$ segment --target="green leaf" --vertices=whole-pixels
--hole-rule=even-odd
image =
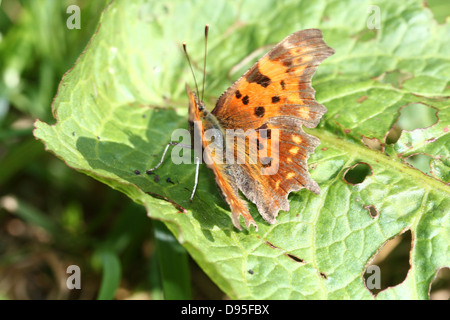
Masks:
[[[162,285],[164,293],[164,298],[170,300],[187,300],[192,299],[191,286],[191,281],[189,271],[188,257],[186,251],[177,241],[164,224],[158,221],[154,221],[154,229],[156,244],[156,250],[162,281]]]
[[[428,298],[429,285],[439,268],[449,265],[450,206],[449,175],[449,92],[450,61],[449,23],[438,25],[421,1],[379,1],[375,3],[380,10],[379,29],[367,29],[367,21],[373,1],[274,1],[246,1],[238,4],[225,1],[169,2],[115,1],[106,8],[97,31],[72,70],[63,78],[53,105],[56,125],[36,121],[35,136],[68,165],[126,194],[136,202],[145,206],[150,217],[163,221],[189,253],[218,286],[233,299],[369,299],[374,298],[364,285],[363,272],[368,262],[387,240],[408,229],[412,232],[411,268],[403,283],[380,292],[379,298]],[[318,128],[306,130],[322,140],[309,162],[312,177],[321,186],[320,196],[304,190],[290,194],[290,212],[280,212],[275,225],[265,223],[252,204],[251,211],[260,229],[238,232],[232,226],[229,209],[217,190],[212,172],[202,165],[200,172],[198,189],[193,203],[188,202],[194,181],[194,165],[165,162],[154,175],[146,175],[145,170],[156,165],[175,128],[187,128],[187,99],[183,85],[193,80],[179,44],[187,40],[192,61],[201,61],[203,48],[203,26],[210,23],[209,52],[205,97],[209,107],[240,73],[234,72],[243,60],[246,68],[254,61],[244,59],[263,46],[276,43],[292,32],[311,27],[322,29],[326,43],[337,52],[320,65],[313,80],[317,100],[329,109]],[[399,140],[393,145],[386,144],[385,137],[396,121],[402,106],[421,104],[436,109],[438,121],[430,127],[402,132]],[[432,159],[430,176],[407,164],[407,158],[417,153],[430,155]],[[344,180],[347,171],[359,163],[365,163],[370,170],[361,171],[363,181],[353,185]],[[379,148],[366,143],[367,139],[378,142]],[[199,75],[201,71],[200,62],[193,65]],[[379,214],[372,216],[369,210],[376,210]]]
[[[120,283],[121,275],[121,265],[118,257],[116,253],[110,250],[106,249],[100,249],[95,253],[98,254],[102,264],[103,270],[102,280],[98,296],[98,300],[112,300],[118,287]]]

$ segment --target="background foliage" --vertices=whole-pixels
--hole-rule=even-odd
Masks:
[[[380,10],[380,29],[367,29],[370,1],[218,2],[167,2],[127,1],[78,3],[82,9],[82,30],[65,29],[67,2],[37,1],[3,1],[1,15],[1,70],[0,95],[1,146],[0,187],[2,192],[0,290],[7,297],[94,298],[104,299],[130,297],[141,291],[151,298],[186,298],[192,297],[186,252],[174,240],[171,232],[220,289],[232,298],[288,299],[309,298],[374,298],[364,284],[364,270],[386,241],[406,231],[411,240],[408,273],[394,276],[390,287],[377,295],[382,298],[427,298],[430,284],[439,269],[449,265],[449,192],[448,81],[450,73],[447,15],[450,9],[439,1],[428,2],[431,10],[416,0],[395,4],[385,0],[375,3]],[[313,82],[317,99],[329,109],[318,129],[308,130],[323,142],[309,161],[312,175],[322,188],[320,197],[303,190],[290,196],[291,212],[281,213],[275,226],[265,224],[252,207],[260,232],[233,230],[228,209],[215,187],[212,173],[202,167],[199,188],[193,205],[188,200],[193,180],[193,166],[167,163],[157,172],[159,179],[142,173],[155,164],[174,128],[187,128],[184,83],[192,79],[178,44],[187,40],[193,61],[202,58],[204,24],[211,24],[206,96],[209,105],[264,52],[258,49],[277,42],[298,29],[320,27],[328,44],[337,51],[319,67]],[[78,293],[65,291],[65,266],[79,264],[83,271],[83,289]],[[49,107],[59,79],[74,63],[93,33],[94,35],[73,69],[65,74],[53,104],[53,117]],[[44,152],[42,144],[31,137],[32,120],[37,118],[35,134],[61,161]],[[133,204],[120,194],[67,167],[74,168],[123,193],[139,204]],[[194,297],[219,297],[221,292],[212,288],[203,296],[201,287],[194,288]],[[385,268],[393,275],[398,269],[396,263]],[[166,225],[147,219],[142,204],[151,218],[164,221]],[[383,273],[382,280],[392,277]]]

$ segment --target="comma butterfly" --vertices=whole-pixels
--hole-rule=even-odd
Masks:
[[[203,159],[214,173],[216,182],[232,212],[232,220],[235,227],[241,230],[239,216],[243,215],[247,229],[252,224],[257,230],[257,225],[250,213],[247,203],[238,195],[240,190],[248,200],[254,203],[264,220],[271,224],[275,223],[279,210],[289,211],[288,196],[290,192],[305,188],[317,194],[321,193],[319,186],[310,176],[307,166],[308,157],[320,143],[319,139],[304,132],[301,127],[315,128],[322,116],[328,110],[314,99],[315,91],[311,86],[311,79],[317,67],[324,59],[333,54],[334,50],[325,44],[320,29],[306,29],[294,33],[288,36],[267,53],[227,90],[221,95],[212,111],[208,112],[202,99],[187,87],[189,102],[189,121],[191,133],[201,139],[200,151],[207,149],[211,152],[203,152]],[[228,136],[210,150],[211,140],[221,140],[205,136],[208,129],[214,129],[222,137]],[[245,144],[239,144],[234,137],[244,137]],[[256,151],[265,152],[264,156],[254,157]],[[228,131],[234,131],[234,136],[229,140]],[[256,146],[252,152],[250,141],[254,141]],[[224,155],[221,149],[227,153],[227,161],[223,161]],[[197,170],[196,175],[196,184],[199,163],[196,157]],[[248,130],[253,133],[246,136]]]

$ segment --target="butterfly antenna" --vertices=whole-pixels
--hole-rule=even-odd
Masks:
[[[209,26],[210,25],[206,24],[205,29],[205,44],[204,61],[203,76],[202,93],[201,101],[203,101],[205,84],[206,73],[206,69],[207,51],[207,41]]]
[[[192,66],[188,53],[187,54],[186,42],[183,42],[183,49],[184,51],[189,64],[194,80],[197,93],[197,96],[199,96],[199,91],[196,79],[195,74],[193,70]]]

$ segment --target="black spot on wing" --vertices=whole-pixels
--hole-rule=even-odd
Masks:
[[[259,106],[255,108],[254,111],[255,116],[259,117],[260,118],[264,116],[265,112],[265,108],[261,106]]]
[[[291,58],[289,59],[287,59],[282,61],[283,65],[289,69],[293,64],[293,62]]]
[[[247,95],[243,97],[242,100],[242,101],[244,105],[248,105],[249,103],[249,99],[248,95]]]
[[[271,130],[265,122],[263,125],[262,124],[259,128],[255,129],[258,130],[261,138],[270,139],[271,139]]]
[[[256,83],[260,85],[265,88],[271,84],[271,79],[268,77],[262,74],[259,69],[257,65],[249,74],[246,80],[250,83]]]
[[[259,139],[256,140],[257,144],[257,149],[260,150],[264,149],[264,145],[261,143]]]
[[[265,157],[260,159],[261,163],[264,168],[270,167],[273,159],[270,157]]]
[[[268,128],[268,127],[267,123],[264,123],[264,124],[257,128],[256,130],[263,130]]]

